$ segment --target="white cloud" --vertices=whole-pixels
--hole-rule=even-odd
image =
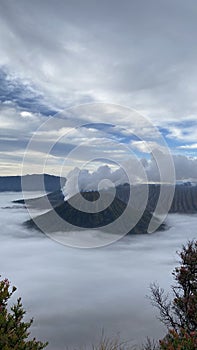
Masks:
[[[132,141],[131,143],[131,147],[133,147],[140,151],[140,152],[147,153],[151,153],[155,150],[158,150],[164,153],[166,153],[166,147],[165,147],[154,141]]]
[[[24,118],[29,118],[34,117],[32,113],[27,111],[23,111],[19,114]]]
[[[180,141],[184,143],[190,143],[193,142],[194,144],[197,138],[197,123],[196,116],[194,119],[187,121],[186,119],[184,125],[180,124],[181,125],[170,125],[167,127],[168,131],[167,134],[167,138],[168,138],[175,141]]]
[[[133,108],[148,117],[153,124],[166,129],[167,137],[171,140],[178,140],[187,144],[196,142],[197,136],[196,114],[197,110],[196,95],[196,85],[197,71],[196,67],[197,51],[196,38],[193,34],[196,27],[195,5],[193,1],[190,8],[182,1],[160,3],[158,7],[151,1],[148,5],[145,0],[142,5],[127,0],[124,5],[116,3],[111,7],[111,3],[86,1],[82,8],[79,2],[70,4],[60,0],[57,4],[52,1],[39,3],[39,1],[29,2],[20,0],[12,3],[1,4],[0,45],[0,64],[7,72],[10,87],[17,86],[16,82],[19,77],[26,87],[20,97],[25,101],[31,100],[30,90],[37,92],[48,105],[56,110],[67,107],[96,100],[124,104]],[[112,123],[125,136],[137,133],[142,143],[135,144],[145,152],[145,141],[152,147],[158,136],[156,130],[150,127],[137,116],[118,110],[111,105],[88,115],[85,107],[78,113],[67,113],[70,120],[66,128],[73,127],[78,123],[95,122]],[[17,106],[17,101],[12,103],[4,96],[2,104],[6,108],[1,114],[2,132],[7,139],[28,139],[32,132],[41,124],[42,119],[38,114]],[[53,140],[65,132],[58,129],[42,131],[43,141]],[[71,140],[74,145],[87,139],[94,141],[87,130],[83,137],[78,130]],[[96,138],[101,131],[95,130]],[[189,150],[189,147],[181,147],[182,150]],[[76,122],[72,126],[71,117]],[[187,121],[187,125],[177,124]],[[189,16],[185,16],[186,10]],[[38,110],[42,106],[38,104]]]
[[[130,183],[130,174],[132,174],[132,184],[139,183],[147,181],[152,182],[160,182],[161,180],[160,174],[157,161],[153,156],[148,162],[146,159],[139,160],[138,165],[141,165],[136,168],[136,163],[133,159],[123,163],[123,167],[115,170],[108,165],[102,166],[97,167],[97,169],[91,172],[87,169],[74,168],[66,175],[67,181],[63,190],[66,200],[80,191],[98,190],[100,182],[104,180],[110,180],[107,183],[103,182],[101,188],[115,186],[126,183]],[[179,155],[174,155],[173,158],[176,176],[176,181],[193,181],[197,182],[197,158],[193,158]],[[163,163],[163,167],[165,170],[165,161],[166,163],[166,179],[168,179],[167,173],[171,170],[167,168],[167,160],[164,155],[162,158]],[[144,168],[146,175],[146,180],[143,173],[140,169],[140,166]],[[165,172],[163,175],[165,179]]]
[[[184,149],[197,149],[197,143],[193,143],[195,144],[188,144],[180,146],[177,148]]]
[[[196,27],[195,5],[193,1],[189,9],[183,1],[160,3],[157,8],[152,0],[148,5],[144,0],[143,6],[126,1],[125,6],[121,4],[101,3],[86,1],[82,9],[79,3],[69,4],[59,0],[58,5],[54,2],[28,2],[20,0],[15,3],[7,2],[1,9],[2,18],[0,32],[0,63],[7,66],[25,81],[32,81],[52,100],[63,107],[85,101],[96,100],[125,104],[135,108],[151,117],[153,121],[159,124],[161,118],[166,120],[180,120],[195,113],[197,109],[196,98],[196,58],[197,54],[196,45],[196,39],[193,33]],[[189,11],[188,19],[184,14]]]
[[[13,105],[7,105],[1,104],[0,107],[0,119],[1,133],[8,136],[12,137],[18,136],[18,139],[21,134],[26,134],[26,137],[35,130],[37,129],[40,124],[44,121],[44,117],[40,115],[24,111],[20,111],[20,109],[15,109],[17,108]]]

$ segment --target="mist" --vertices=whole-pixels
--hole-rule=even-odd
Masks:
[[[23,196],[19,193],[1,193],[0,202],[0,208],[1,231],[0,238],[0,272],[3,278],[7,277],[18,288],[15,298],[20,295],[22,298],[24,307],[27,311],[27,319],[34,317],[34,323],[32,327],[32,334],[42,341],[49,340],[48,350],[66,349],[66,347],[87,346],[98,342],[103,330],[106,336],[115,336],[119,334],[121,338],[134,344],[141,344],[147,336],[157,339],[165,335],[165,329],[156,318],[156,311],[152,307],[146,297],[149,293],[149,286],[151,282],[156,281],[168,291],[172,282],[171,270],[179,263],[176,253],[188,239],[196,238],[197,215],[169,215],[167,221],[169,229],[163,232],[156,232],[152,234],[126,237],[119,241],[102,248],[88,249],[77,249],[63,246],[47,237],[42,233],[24,228],[21,224],[30,217],[27,211],[22,205],[14,205],[10,202]]]

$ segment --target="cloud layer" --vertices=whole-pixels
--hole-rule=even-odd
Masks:
[[[138,2],[126,1],[122,4],[116,1],[98,2],[86,0],[82,5],[79,1],[67,2],[43,1],[41,5],[39,1],[29,2],[20,0],[15,3],[8,1],[1,2],[1,35],[0,46],[1,56],[0,63],[11,68],[16,74],[26,80],[32,81],[58,104],[69,106],[77,101],[84,102],[98,100],[116,101],[127,104],[144,112],[159,122],[158,118],[165,115],[165,119],[186,118],[196,113],[196,60],[197,52],[196,38],[193,34],[196,30],[196,17],[197,9],[195,0],[190,1],[189,5],[181,0],[163,2],[152,0],[148,2],[142,0]]]
[[[87,169],[83,169],[75,168],[67,174],[67,181],[65,185],[62,190],[66,200],[81,191],[87,191],[104,189],[116,186],[121,184],[130,183],[130,179],[127,174],[132,173],[132,183],[133,185],[146,182],[161,182],[161,178],[157,163],[153,156],[148,162],[145,158],[140,160],[139,159],[139,164],[144,168],[145,172],[145,177],[143,172],[140,171],[141,168],[136,166],[136,162],[130,160],[129,162],[125,163],[125,167],[114,170],[114,169],[107,165],[98,167],[95,171],[91,172]],[[197,183],[197,159],[191,158],[184,156],[177,155],[173,157],[173,161],[175,169],[176,181],[189,181]],[[163,161],[165,162],[165,158]]]
[[[34,317],[34,323],[32,329],[32,336],[44,341],[49,340],[49,350],[71,348],[88,347],[99,342],[103,328],[106,336],[114,337],[119,333],[123,341],[131,341],[131,346],[144,342],[147,336],[156,339],[165,335],[165,331],[156,318],[154,310],[145,297],[149,292],[149,286],[153,279],[158,281],[160,285],[168,290],[172,282],[169,278],[172,270],[178,263],[175,252],[180,249],[187,239],[194,238],[197,222],[196,216],[182,216],[170,215],[169,222],[170,229],[165,232],[157,232],[150,236],[143,235],[127,238],[112,245],[101,249],[76,249],[63,246],[53,241],[36,231],[29,231],[20,224],[30,217],[24,207],[2,209],[2,207],[11,206],[11,200],[19,198],[19,194],[7,193],[0,196],[0,208],[1,231],[0,240],[0,255],[1,275],[10,279],[13,285],[18,287],[17,296],[22,296],[23,305],[27,312],[27,319]]]
[[[20,161],[25,150],[26,142],[31,138],[31,134],[45,119],[67,107],[97,101],[119,103],[134,108],[148,117],[161,131],[173,153],[196,157],[197,118],[196,87],[197,71],[196,67],[197,53],[197,40],[195,36],[197,8],[195,0],[191,0],[188,5],[182,0],[169,1],[143,0],[136,2],[127,0],[122,3],[115,1],[102,1],[98,2],[87,0],[83,4],[78,0],[70,2],[61,0],[57,4],[55,0],[29,2],[22,0],[16,2],[2,0],[0,6],[0,99],[1,103],[0,112],[1,137],[4,141],[4,148],[7,147],[8,157],[2,155],[1,162],[4,174],[14,174],[12,163],[17,164],[15,173],[20,171]],[[122,124],[128,131],[131,127],[130,120],[120,114],[112,123],[117,125]],[[74,116],[84,122],[96,122],[91,115],[84,118]],[[106,123],[106,118],[100,113],[97,117],[97,122]],[[55,159],[47,171],[55,173]],[[35,155],[32,154],[32,164],[31,171],[35,172]],[[10,153],[16,145],[16,155],[12,158]],[[119,141],[123,133],[118,134],[118,128],[116,136]],[[17,125],[19,120],[18,115],[25,119]],[[21,125],[18,138],[15,134]],[[68,149],[73,148],[68,141]],[[37,171],[42,171],[39,165]],[[20,147],[20,156],[17,152]]]

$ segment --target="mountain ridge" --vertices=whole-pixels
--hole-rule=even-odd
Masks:
[[[58,176],[47,174],[43,173],[45,174],[30,174],[19,176],[21,175],[11,176],[0,176],[0,192],[4,192],[8,191],[13,192],[21,192],[22,190],[22,181],[24,184],[25,190],[28,191],[41,191],[43,190],[42,186],[43,178],[44,176],[44,183],[45,189],[48,193],[49,192],[55,191],[61,188],[62,186],[61,182],[65,182],[67,178],[61,178]]]

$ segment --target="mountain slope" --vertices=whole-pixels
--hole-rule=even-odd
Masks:
[[[176,185],[175,188],[174,198],[170,207],[169,213],[181,213],[188,214],[197,213],[197,186]],[[116,197],[124,203],[128,203],[129,198],[129,194],[135,198],[135,208],[140,209],[143,204],[143,195],[142,197],[143,189],[144,184],[133,186],[131,186],[128,184],[116,186]],[[45,196],[39,198],[26,200],[25,203],[27,206],[43,209],[51,209],[50,205],[53,207],[59,206],[59,205],[64,203],[64,197],[60,189],[54,192],[50,193]],[[160,185],[156,184],[149,184],[148,187],[149,191],[148,196],[148,200],[146,208],[149,212],[154,212],[159,198],[160,190]],[[168,185],[166,185],[166,198],[164,200],[168,201],[168,192],[172,188]],[[24,204],[24,200],[16,200],[15,203]]]
[[[39,197],[27,199],[23,200],[25,199],[14,200],[13,203],[22,204],[24,204],[29,207],[39,209],[46,209],[50,210],[52,206],[52,208],[54,208],[64,203],[64,196],[61,190],[57,190],[46,195]]]
[[[175,185],[175,190],[173,200],[170,206],[169,213],[177,213],[188,214],[197,213],[197,186],[185,185],[186,184]],[[129,192],[136,200],[136,208],[140,208],[142,201],[141,197],[143,185],[144,184],[130,187],[128,184],[118,186],[116,190],[117,196],[120,199],[124,202],[127,202],[129,198]],[[159,198],[160,190],[160,184],[149,184],[148,187],[149,190],[147,206],[146,207],[150,212],[154,212]],[[164,201],[168,201],[168,194],[171,190],[172,187],[170,185],[166,185],[166,198],[163,198]],[[165,203],[164,206],[165,208]]]
[[[139,213],[137,210],[129,210],[126,219],[119,222],[115,232],[113,231],[113,227],[109,227],[108,225],[115,222],[125,211],[127,204],[120,200],[119,198],[115,197],[106,209],[93,213],[88,213],[84,202],[81,206],[81,210],[76,209],[67,201],[51,210],[46,213],[29,220],[24,224],[31,228],[37,228],[41,227],[44,232],[70,231],[76,228],[80,230],[85,229],[94,229],[99,228],[107,232],[116,233],[126,232],[139,234],[140,233],[147,233],[147,229],[152,216],[152,214],[147,210],[145,210],[139,222],[128,232],[129,221],[134,222]],[[83,197],[87,200],[87,207],[89,202],[96,201],[99,195],[95,190],[94,192],[88,192],[82,193]],[[72,198],[72,202],[77,204],[80,208],[81,195],[77,194]],[[106,192],[105,195],[105,201],[111,201],[112,198],[110,193]],[[164,225],[160,225],[160,229],[164,229]],[[74,228],[70,226],[74,224]]]

